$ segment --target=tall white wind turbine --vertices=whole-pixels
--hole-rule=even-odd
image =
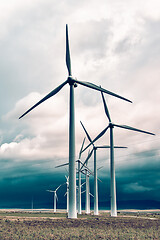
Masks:
[[[110,180],[111,178],[110,185],[111,203],[111,216],[117,216],[117,209],[116,192],[116,186],[115,171],[114,154],[114,146],[113,135],[113,131],[114,127],[122,128],[125,129],[139,132],[152,135],[156,135],[150,132],[146,131],[145,131],[135,128],[125,125],[121,125],[115,124],[111,122],[111,118],[109,112],[103,93],[101,92],[103,102],[105,113],[109,121],[109,125],[91,142],[93,143],[98,140],[98,139],[104,135],[108,128],[109,130],[110,128]],[[85,148],[87,149],[91,144],[91,143]]]
[[[100,149],[104,148],[102,149],[106,148],[110,148],[111,147],[106,145],[102,146],[95,146],[89,134],[81,121],[80,122],[85,132],[90,143],[92,144],[94,153],[94,215],[98,215],[99,214],[98,209],[98,188],[97,173],[97,159],[96,155],[97,149],[102,148]],[[115,146],[114,148],[127,148],[125,147]],[[82,152],[86,150],[86,147],[83,151],[82,149]],[[86,162],[83,163],[86,164]]]
[[[58,201],[57,190],[62,186],[60,185],[54,190],[46,190],[46,191],[53,193],[54,197],[53,202],[54,200],[54,212],[56,212],[56,201]]]
[[[32,110],[45,101],[56,94],[67,84],[69,84],[70,88],[70,94],[69,115],[69,207],[68,218],[77,218],[76,205],[76,176],[75,157],[75,123],[74,102],[74,88],[79,84],[86,87],[99,91],[101,91],[105,93],[119,98],[125,100],[129,102],[131,102],[131,101],[121,96],[109,91],[94,84],[88,82],[84,82],[80,81],[75,78],[72,77],[71,67],[71,63],[69,46],[68,29],[68,25],[66,25],[66,64],[68,71],[68,77],[66,81],[65,81],[57,87],[33,106],[22,115],[21,115],[19,119],[21,118],[27,114]]]

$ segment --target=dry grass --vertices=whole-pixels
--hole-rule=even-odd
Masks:
[[[20,240],[29,239],[72,239],[123,239],[160,239],[160,218],[158,213],[123,213],[119,213],[118,218],[109,217],[109,213],[103,213],[97,217],[90,215],[88,216],[84,214],[77,219],[67,219],[65,213],[55,214],[47,213],[28,213],[20,212],[18,213],[10,212],[10,214],[6,212],[0,212],[0,239],[8,239],[13,240],[22,239]],[[11,216],[6,216],[9,214]]]

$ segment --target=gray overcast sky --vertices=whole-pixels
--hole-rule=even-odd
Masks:
[[[129,146],[127,150],[117,150],[115,155],[117,177],[121,182],[121,194],[135,192],[136,197],[140,193],[160,201],[159,189],[160,151],[160,115],[159,111],[160,95],[160,4],[159,0],[136,0],[132,1],[122,0],[78,1],[30,0],[24,1],[16,0],[0,1],[0,77],[1,81],[0,96],[1,107],[0,128],[0,157],[1,165],[0,174],[1,186],[8,182],[14,181],[15,186],[19,179],[26,176],[33,176],[36,172],[38,177],[43,173],[55,173],[54,165],[68,161],[68,109],[69,87],[65,86],[58,94],[38,107],[24,118],[18,121],[18,117],[45,95],[67,79],[67,73],[65,62],[65,23],[69,24],[69,33],[73,76],[82,81],[89,81],[132,100],[133,104],[128,103],[105,94],[113,123],[128,125],[148,131],[154,132],[157,136],[151,136],[121,129],[115,129],[115,145]],[[78,155],[84,134],[79,122],[81,119],[93,139],[105,127],[108,122],[104,112],[100,94],[79,85],[75,90],[76,120],[76,155]],[[101,150],[98,154],[99,158],[99,165],[105,166],[100,173],[104,178],[109,168],[108,151]],[[108,132],[99,142],[99,144],[109,144],[109,137]],[[81,157],[85,159],[85,154]]]

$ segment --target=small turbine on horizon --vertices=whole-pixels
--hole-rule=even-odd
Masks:
[[[63,184],[59,185],[55,190],[45,190],[54,194],[52,195],[54,196],[53,199],[54,204],[53,209],[54,207],[54,212],[56,212],[56,201],[58,201],[57,191],[62,185]]]
[[[96,90],[101,92],[101,91],[107,94],[117,97],[126,101],[131,102],[131,101],[121,96],[114,93],[89,82],[84,82],[80,81],[75,78],[72,77],[71,64],[70,53],[69,44],[68,29],[68,25],[66,25],[66,64],[68,71],[68,77],[66,81],[65,81],[48,94],[28,110],[22,115],[19,118],[19,119],[23,117],[39,105],[56,94],[67,84],[69,84],[70,88],[70,94],[69,115],[69,187],[69,207],[68,218],[77,218],[76,203],[76,177],[75,158],[75,123],[74,102],[74,89],[77,85],[77,84]]]

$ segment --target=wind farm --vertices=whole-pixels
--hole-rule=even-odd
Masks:
[[[76,183],[76,157],[75,148],[76,144],[75,139],[75,123],[74,90],[78,85],[78,84],[97,91],[101,93],[103,103],[104,107],[105,113],[109,121],[109,125],[101,132],[98,135],[93,141],[81,121],[80,122],[90,143],[84,150],[84,145],[85,139],[84,139],[80,150],[78,162],[78,213],[81,214],[81,174],[85,172],[86,178],[86,214],[90,213],[90,197],[89,176],[90,174],[94,175],[94,215],[98,215],[98,195],[97,172],[97,163],[96,150],[99,148],[110,148],[110,190],[111,200],[110,198],[111,206],[111,216],[117,217],[117,211],[116,188],[115,168],[114,157],[114,148],[123,148],[114,146],[113,139],[113,128],[116,127],[139,132],[152,135],[156,135],[155,134],[125,125],[112,124],[111,119],[109,112],[103,93],[107,94],[126,101],[132,103],[130,100],[94,84],[89,82],[83,82],[78,80],[72,76],[70,51],[69,42],[68,26],[66,23],[66,64],[68,72],[68,76],[67,80],[62,83],[30,108],[23,114],[18,118],[20,119],[22,118],[43,102],[57,94],[66,84],[69,84],[70,89],[69,108],[69,161],[57,167],[68,165],[69,167],[69,173],[68,180],[69,178],[68,186],[69,192],[67,192],[67,206],[68,218],[77,218]],[[94,143],[106,133],[109,128],[110,132],[110,145],[100,146],[95,146]],[[87,157],[84,163],[80,160],[82,152],[84,152],[91,144],[94,148],[89,152]],[[88,161],[91,157],[94,151],[94,169],[93,174],[88,168]],[[57,196],[56,192],[61,185],[54,191],[54,210],[56,213],[56,204]],[[80,163],[82,165],[80,168]],[[85,170],[83,172],[83,167]]]
[[[159,150],[160,140],[160,115],[159,108],[160,96],[159,92],[160,86],[159,78],[160,48],[159,34],[160,22],[160,2],[151,0],[138,2],[134,1],[79,1],[75,2],[37,1],[13,1],[0,1],[1,16],[0,35],[0,75],[1,79],[0,98],[1,102],[0,133],[0,239],[98,239],[159,239],[160,177],[160,154]],[[54,201],[54,191],[62,184],[56,192],[59,201]],[[117,146],[127,147],[122,149]]]
[[[75,123],[74,102],[74,88],[77,87],[77,84],[102,92],[106,93],[115,97],[122,99],[126,101],[131,102],[130,100],[112,92],[100,87],[99,87],[92,83],[79,81],[76,79],[72,77],[71,64],[70,52],[69,45],[68,29],[68,25],[66,25],[66,64],[68,71],[68,76],[67,80],[57,87],[38,102],[32,107],[19,117],[20,120],[23,117],[39,105],[48,99],[56,94],[68,83],[70,85],[70,89],[69,118],[69,206],[68,217],[71,218],[77,218],[76,205],[76,178],[75,159]]]
[[[126,148],[122,147],[114,146],[113,139],[113,128],[121,128],[151,135],[156,135],[148,131],[144,131],[127,125],[114,124],[111,120],[110,114],[104,97],[104,94],[112,99],[122,100],[119,105],[124,102],[127,104],[132,102],[131,100],[118,94],[108,90],[100,85],[96,85],[94,80],[92,80],[92,84],[87,77],[87,81],[81,81],[72,75],[71,57],[68,26],[66,23],[65,36],[65,63],[68,74],[67,75],[67,79],[42,98],[19,117],[20,119],[28,115],[24,122],[28,122],[31,117],[32,120],[32,113],[29,113],[50,98],[55,103],[55,95],[63,95],[62,88],[69,85],[69,101],[68,126],[68,152],[67,163],[63,163],[58,166],[69,166],[67,181],[67,206],[68,218],[77,218],[77,211],[79,215],[82,213],[81,188],[82,185],[81,180],[81,174],[86,174],[86,204],[87,208],[90,209],[89,198],[90,191],[89,188],[89,176],[94,176],[94,215],[98,215],[98,185],[97,170],[97,164],[99,161],[97,158],[97,149],[110,149],[110,190],[111,216],[117,217],[116,184],[114,150],[116,148]],[[88,90],[91,97],[90,97],[88,104],[94,105],[93,100],[95,95],[98,102],[101,102],[100,98],[102,98],[105,114],[109,122],[109,124],[98,134],[96,138],[92,139],[81,121],[80,122],[89,142],[88,146],[84,147],[85,143],[85,137],[80,148],[79,156],[77,156],[76,151],[77,140],[76,139],[76,131],[79,131],[79,127],[77,127],[76,114],[75,99],[76,101],[75,92],[78,96],[79,89],[82,95],[81,99],[83,99],[83,91],[85,94]],[[108,131],[110,135],[109,143],[95,145],[95,142],[103,137]],[[54,194],[54,208],[56,212],[57,191],[60,187],[53,187],[57,190],[51,190]],[[100,127],[95,125],[90,131],[99,131]],[[43,124],[43,118],[36,117],[37,127],[40,120]],[[93,146],[86,157],[84,157],[86,149]],[[102,123],[103,115],[105,115],[101,112],[98,117],[100,122]],[[112,108],[116,108],[116,103],[112,103]],[[50,134],[51,138],[55,138],[54,134]],[[93,155],[94,152],[94,161],[90,160]],[[36,140],[33,145],[36,150]],[[83,112],[81,109],[81,116],[83,119]],[[56,132],[62,131],[59,127]],[[59,110],[54,109],[55,114]],[[78,175],[78,187],[76,178]],[[98,119],[96,113],[94,118]],[[40,107],[36,111],[38,114]],[[59,142],[59,148],[61,148],[61,144]],[[76,170],[76,163],[78,163],[78,166]],[[39,140],[41,137],[38,132]],[[54,120],[53,127],[56,123]],[[42,131],[37,128],[40,133]],[[64,153],[62,149],[60,153]],[[45,106],[47,106],[48,101],[47,101]],[[47,128],[50,132],[50,127]],[[52,141],[49,145],[52,146]],[[91,167],[91,162],[94,163]],[[57,99],[56,101],[55,107],[57,104]],[[74,59],[75,58],[76,54],[74,54]],[[89,162],[90,166],[87,166]],[[105,198],[108,198],[107,194]],[[88,214],[90,211],[86,211]]]

